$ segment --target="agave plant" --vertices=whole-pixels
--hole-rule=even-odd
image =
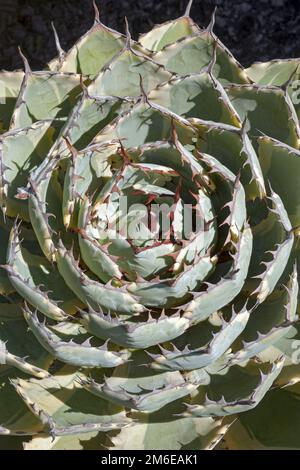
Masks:
[[[183,17],[156,27],[133,42],[128,27],[126,37],[102,25],[97,8],[94,26],[68,52],[62,51],[55,31],[58,55],[45,71],[33,72],[24,56],[25,71],[1,72],[0,139],[1,255],[0,361],[0,440],[2,448],[53,449],[193,449],[299,448],[300,382],[298,327],[298,281],[300,206],[300,146],[299,109],[293,88],[299,60],[275,61],[244,69],[213,33],[214,17],[208,27],[202,30],[190,19],[191,0]],[[154,210],[162,205],[167,209],[164,216]],[[188,219],[191,226],[189,232],[181,235]],[[165,218],[170,224],[164,231]]]

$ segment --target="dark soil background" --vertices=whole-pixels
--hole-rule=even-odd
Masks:
[[[191,17],[201,26],[207,26],[214,7],[218,7],[215,31],[222,41],[228,46],[239,61],[246,67],[254,61],[300,56],[300,0],[194,0]],[[19,44],[34,69],[40,69],[57,54],[50,22],[54,22],[64,49],[68,49],[92,24],[94,16],[91,0],[0,0],[0,69],[12,70],[23,66],[17,50]],[[153,25],[179,16],[184,12],[187,0],[95,0],[101,9],[101,18],[104,24],[124,32],[124,15],[128,17],[133,38],[137,38],[139,32],[147,32]]]

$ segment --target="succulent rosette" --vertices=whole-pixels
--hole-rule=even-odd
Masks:
[[[214,16],[208,28],[200,29],[190,18],[191,1],[183,17],[156,27],[136,42],[131,39],[128,27],[126,37],[102,25],[97,9],[94,26],[66,53],[61,48],[55,31],[58,55],[44,72],[33,72],[24,57],[25,71],[1,72],[0,138],[1,256],[0,360],[0,425],[1,445],[31,449],[142,449],[299,448],[300,381],[298,327],[298,276],[300,208],[300,146],[299,111],[294,86],[299,60],[255,64],[246,71],[213,33]]]

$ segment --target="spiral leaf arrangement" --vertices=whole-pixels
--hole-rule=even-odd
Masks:
[[[299,109],[292,86],[300,60],[276,61],[244,69],[213,33],[214,15],[208,27],[201,30],[190,18],[191,1],[184,16],[156,27],[136,42],[131,39],[128,24],[126,37],[102,25],[97,8],[93,27],[67,52],[62,50],[55,30],[58,54],[45,71],[33,72],[24,56],[25,71],[1,72],[0,139],[1,262],[0,283],[0,446],[23,446],[27,449],[136,449],[299,448],[300,369],[297,364],[299,231],[300,219],[300,146]],[[163,206],[165,213],[155,211]]]

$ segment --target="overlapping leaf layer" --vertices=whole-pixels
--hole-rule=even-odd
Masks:
[[[2,447],[25,445],[25,449],[213,449],[225,446],[232,448],[299,448],[300,375],[298,329],[298,289],[300,201],[300,145],[299,110],[291,80],[299,70],[297,60],[257,64],[245,71],[213,33],[214,17],[207,29],[199,29],[190,18],[191,1],[185,16],[157,27],[134,42],[127,28],[126,37],[102,25],[97,11],[94,25],[69,52],[62,51],[56,34],[59,55],[44,72],[32,72],[25,59],[25,72],[1,72],[0,139],[1,260],[0,296],[0,430]],[[187,217],[185,207],[191,208],[193,223],[199,219],[202,230],[181,234]],[[161,217],[154,213],[154,205],[164,205],[170,225],[164,232]],[[144,206],[155,227],[153,234],[139,210]],[[116,222],[123,228],[117,235]]]

